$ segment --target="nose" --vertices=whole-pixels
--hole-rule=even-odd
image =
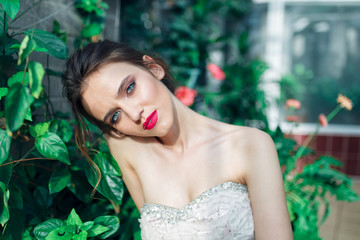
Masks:
[[[133,121],[136,123],[141,122],[141,116],[144,110],[141,106],[135,103],[129,102],[128,101],[125,105],[127,106],[123,106],[123,110],[128,117]]]

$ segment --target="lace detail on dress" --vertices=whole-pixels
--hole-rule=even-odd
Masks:
[[[191,202],[180,209],[159,204],[148,203],[140,210],[141,214],[140,223],[142,240],[151,240],[164,239],[168,240],[172,239],[223,240],[223,239],[250,240],[254,239],[254,225],[251,204],[249,199],[247,186],[233,182],[228,182],[214,186],[197,197]]]

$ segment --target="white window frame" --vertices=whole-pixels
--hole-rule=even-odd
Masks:
[[[263,75],[264,89],[269,106],[266,113],[268,118],[270,129],[274,130],[278,125],[286,133],[290,133],[304,135],[309,134],[314,132],[317,126],[317,123],[298,123],[295,128],[281,118],[280,110],[276,102],[280,95],[280,87],[277,81],[284,75],[287,74],[286,69],[283,63],[286,57],[283,44],[284,32],[284,21],[286,4],[296,3],[325,4],[330,5],[334,4],[351,5],[360,5],[360,0],[277,0],[253,0],[253,4],[268,4],[268,8],[266,20],[266,34],[265,51],[263,57],[269,68]],[[360,126],[358,125],[332,124],[331,121],[327,128],[321,128],[319,133],[323,135],[333,135],[360,136]]]

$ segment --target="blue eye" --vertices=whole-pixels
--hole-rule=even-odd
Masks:
[[[118,111],[116,112],[115,112],[112,116],[110,121],[112,125],[116,124],[117,120],[118,121],[120,114],[120,112]]]
[[[135,82],[132,82],[127,88],[126,90],[127,94],[130,94],[133,90],[135,86]]]

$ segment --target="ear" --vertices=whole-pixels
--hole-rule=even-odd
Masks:
[[[153,60],[150,56],[146,55],[144,55],[142,59],[143,59],[143,62],[150,71],[158,80],[162,80],[164,78],[165,74],[165,72],[163,68]]]

